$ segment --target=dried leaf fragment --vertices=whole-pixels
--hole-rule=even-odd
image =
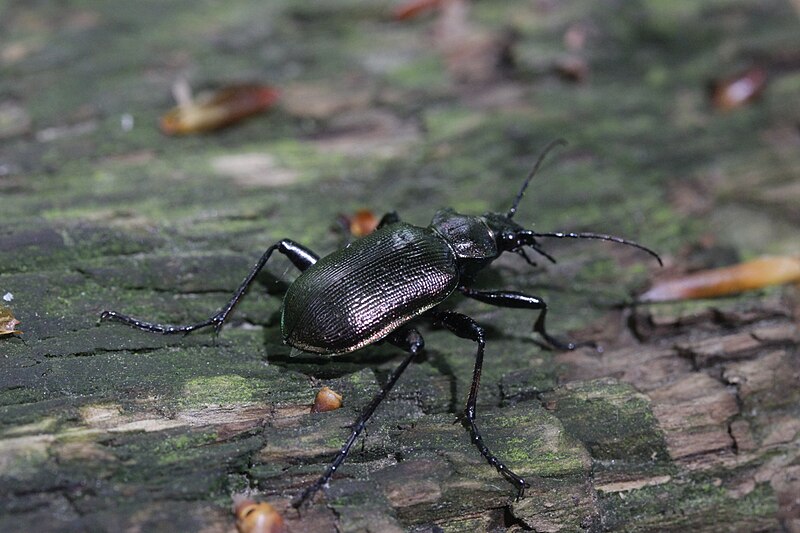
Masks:
[[[194,99],[190,97],[182,98],[178,106],[172,109],[162,116],[160,126],[163,133],[170,135],[181,135],[206,132],[226,127],[251,116],[265,111],[274,105],[278,98],[279,94],[275,88],[263,85],[232,85],[207,95],[202,95]]]
[[[715,108],[724,111],[732,110],[743,106],[753,101],[760,96],[766,86],[767,78],[767,71],[760,67],[753,67],[745,71],[729,78],[712,82],[711,87],[711,101]]]
[[[658,282],[640,297],[640,301],[651,302],[708,298],[735,294],[746,291],[784,283],[800,282],[800,257],[777,256],[761,258],[727,267],[699,271],[682,277]]]
[[[587,79],[589,72],[589,67],[587,61],[583,58],[576,55],[572,55],[556,60],[553,65],[554,71],[563,79],[570,82],[581,83]]]
[[[400,21],[408,20],[426,12],[435,10],[437,14],[433,35],[433,46],[441,54],[450,77],[458,83],[481,83],[495,81],[506,69],[513,67],[514,61],[513,47],[516,36],[511,32],[500,33],[487,31],[473,23],[469,16],[469,3],[465,0],[409,0],[393,10],[393,19]]]
[[[10,309],[7,307],[0,305],[0,336],[15,334],[20,334],[23,332],[16,329],[16,326],[21,323],[13,315]]]
[[[377,227],[380,221],[376,215],[371,211],[367,209],[362,209],[355,212],[352,216],[348,215],[340,215],[339,218],[342,227],[347,229],[353,237],[359,238],[367,235],[373,232]]]
[[[286,531],[284,520],[274,507],[265,502],[258,502],[240,495],[234,495],[234,513],[236,517],[236,526],[239,533],[285,533]]]
[[[469,15],[470,7],[466,0],[446,0],[441,3],[433,34],[433,44],[442,56],[447,70],[452,80],[461,83],[483,83],[495,81],[507,69],[513,67],[514,61],[513,47],[515,39],[514,33],[498,33],[488,31],[473,23]]]
[[[325,385],[317,394],[315,398],[314,403],[311,408],[311,412],[314,413],[325,412],[335,410],[340,408],[342,404],[342,396]]]
[[[392,18],[399,21],[411,19],[423,13],[434,9],[440,6],[444,0],[409,0],[411,1],[406,1],[396,7],[392,12]]]

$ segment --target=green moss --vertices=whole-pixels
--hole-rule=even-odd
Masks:
[[[432,54],[417,58],[411,63],[402,65],[389,72],[386,76],[386,81],[390,84],[398,88],[406,90],[423,90],[427,92],[447,87],[448,80],[440,58],[437,55]]]
[[[595,460],[611,467],[616,463],[630,463],[625,469],[637,465],[645,465],[649,468],[663,469],[668,467],[669,457],[664,437],[652,412],[648,399],[634,390],[630,385],[617,382],[611,378],[571,384],[565,389],[560,389],[544,395],[546,401],[554,402],[556,416],[563,422],[567,432],[584,442]]]
[[[425,126],[429,141],[434,142],[441,142],[454,139],[468,134],[485,124],[487,118],[485,114],[463,108],[452,107],[443,109],[435,109],[430,111],[425,114]]]
[[[586,461],[585,451],[580,443],[570,436],[564,433],[564,429],[555,418],[539,406],[538,402],[522,402],[507,408],[501,412],[479,414],[478,422],[485,440],[496,455],[506,461],[508,465],[521,472],[529,472],[545,477],[572,475],[583,471]]]
[[[678,482],[644,488],[620,494],[601,494],[600,503],[604,514],[606,527],[620,531],[648,531],[655,527],[661,530],[695,530],[712,531],[718,527],[720,516],[725,516],[728,523],[735,524],[738,531],[771,529],[777,525],[775,514],[777,510],[776,495],[767,483],[759,484],[750,492],[742,497],[734,497],[726,488],[701,477],[697,477]]]
[[[157,463],[164,466],[178,462],[185,461],[188,455],[193,454],[192,450],[213,443],[218,439],[218,435],[212,431],[207,433],[193,433],[173,436],[158,443],[152,448],[152,452],[157,458]]]
[[[217,375],[215,376],[206,376],[189,379],[184,386],[183,393],[180,397],[179,404],[183,407],[188,407],[217,404],[223,405],[253,402],[263,396],[262,390],[263,384],[260,380],[253,378],[248,378],[238,375]]]
[[[51,470],[52,464],[49,452],[49,439],[45,436],[34,435],[0,440],[0,461],[3,467],[0,473],[0,482],[6,483],[29,479],[34,479],[44,471]]]
[[[44,391],[36,390],[31,388],[19,386],[21,387],[18,387],[0,391],[0,406],[9,406],[36,402],[44,400],[47,395]]]

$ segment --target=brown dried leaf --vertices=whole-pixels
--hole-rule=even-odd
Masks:
[[[555,71],[563,80],[578,83],[585,82],[589,74],[589,66],[586,60],[582,57],[575,55],[571,55],[559,59],[555,61],[553,67]]]
[[[222,128],[233,124],[254,115],[265,111],[274,105],[278,98],[278,91],[274,88],[262,85],[233,85],[221,89],[209,95],[199,97],[193,100],[187,99],[161,117],[160,127],[163,133],[170,135],[181,135],[206,132]]]
[[[778,257],[765,257],[728,267],[700,271],[681,277],[656,283],[640,297],[641,301],[651,302],[708,298],[735,294],[745,291],[758,289],[772,285],[795,282],[800,282],[800,257],[776,256]]]
[[[760,67],[754,67],[729,78],[712,82],[711,87],[711,101],[715,108],[724,111],[729,111],[743,106],[757,99],[766,87],[767,79],[767,71]]]
[[[392,12],[392,18],[399,21],[411,19],[427,11],[433,10],[442,4],[443,0],[409,0],[411,1],[406,1],[396,7]]]
[[[449,0],[441,4],[434,32],[434,45],[443,56],[445,65],[452,79],[460,83],[483,83],[497,79],[502,63],[512,62],[511,41],[503,36],[491,33],[473,24],[469,16],[469,4],[464,0]]]
[[[359,238],[367,235],[373,232],[377,227],[380,221],[378,217],[370,210],[366,209],[362,209],[355,212],[352,216],[343,214],[339,216],[340,224],[354,237]]]
[[[13,315],[10,309],[7,307],[0,305],[0,336],[15,334],[20,334],[23,332],[16,329],[16,326],[21,323]]]

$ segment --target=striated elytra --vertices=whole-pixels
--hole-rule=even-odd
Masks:
[[[386,225],[348,246],[321,259],[301,274],[289,288],[284,298],[281,324],[284,343],[305,351],[324,354],[337,354],[353,351],[380,340],[410,320],[444,301],[459,285],[459,258],[455,249],[434,223],[428,229],[398,222]],[[488,228],[484,232],[488,237]]]

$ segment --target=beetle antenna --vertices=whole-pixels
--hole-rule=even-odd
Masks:
[[[661,258],[656,252],[651,249],[632,241],[615,236],[593,233],[555,232],[541,233],[535,232],[531,232],[531,236],[536,237],[564,238],[589,239],[595,239],[609,241],[634,247],[644,251],[653,256],[658,262],[660,266],[664,266]]]
[[[513,217],[529,183],[538,170],[547,154],[554,148],[559,145],[563,146],[567,146],[567,141],[562,138],[559,138],[549,143],[542,152],[534,166],[528,175],[506,216],[509,220]]]

